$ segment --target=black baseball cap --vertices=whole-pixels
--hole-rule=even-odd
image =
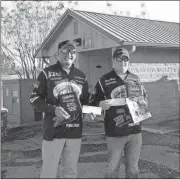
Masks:
[[[75,46],[71,41],[67,40],[65,41],[63,41],[58,44],[58,50],[62,48],[62,47],[69,46],[73,46],[71,47],[75,49],[76,47]]]
[[[113,59],[119,56],[121,56],[119,57],[126,56],[130,61],[130,58],[128,50],[124,48],[118,48],[120,49],[116,49],[113,54]]]

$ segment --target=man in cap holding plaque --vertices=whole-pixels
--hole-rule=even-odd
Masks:
[[[113,69],[109,72],[103,75],[98,81],[95,87],[95,92],[92,96],[90,101],[91,105],[95,106],[99,106],[103,108],[104,112],[104,119],[105,133],[107,141],[108,151],[108,160],[106,173],[105,178],[119,178],[118,174],[121,162],[121,158],[124,150],[125,162],[125,174],[127,178],[138,178],[138,164],[142,143],[141,128],[141,124],[139,123],[134,124],[133,120],[128,107],[126,103],[126,98],[140,97],[143,99],[140,103],[145,103],[147,106],[147,95],[145,90],[143,86],[140,81],[140,78],[136,75],[130,72],[128,69],[130,58],[129,51],[125,48],[119,48],[114,51],[112,59]]]
[[[58,52],[53,56],[57,59],[57,63],[46,68],[41,71],[34,86],[32,94],[30,98],[30,103],[36,108],[42,112],[46,112],[43,121],[43,131],[42,154],[43,165],[41,171],[40,178],[56,178],[57,176],[58,165],[61,157],[61,163],[63,167],[62,173],[64,178],[76,178],[78,173],[77,172],[77,165],[80,152],[81,143],[82,127],[82,105],[88,104],[89,95],[88,90],[88,83],[85,75],[79,69],[75,68],[73,63],[76,57],[76,49],[74,44],[67,40],[59,43],[58,48]],[[84,118],[92,120],[95,118],[95,114],[86,114]]]

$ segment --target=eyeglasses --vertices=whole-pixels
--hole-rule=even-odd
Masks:
[[[76,53],[76,50],[72,50],[64,49],[60,51],[62,54],[66,54],[70,53],[72,55]]]
[[[130,59],[126,56],[120,56],[113,58],[118,62],[123,62],[121,61],[128,62],[129,60]]]

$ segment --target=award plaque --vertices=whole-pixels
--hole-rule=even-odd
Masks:
[[[110,108],[112,117],[115,122],[115,129],[116,133],[121,133],[121,127],[130,123],[134,123],[132,116],[131,111],[129,111],[129,102],[128,104],[125,97],[124,99],[126,102],[124,102],[124,107],[120,108],[119,109],[114,107],[114,106]],[[131,99],[137,97],[142,96],[142,89],[141,84],[138,84],[134,82],[126,82],[126,88],[127,98]],[[122,103],[122,100],[121,101]]]
[[[114,106],[110,107],[107,111],[109,112],[105,113],[105,119],[106,117],[108,124],[109,122],[109,128],[110,128],[118,135],[119,135],[123,134],[124,130],[124,128],[127,128],[129,123],[132,123],[133,122],[131,116],[127,113],[128,111],[127,112],[127,107],[125,106]]]
[[[127,111],[126,107],[127,108],[126,106],[121,107],[119,106],[114,106],[110,107],[107,111],[108,111],[108,118],[112,119],[114,122],[114,124],[117,128],[118,126],[117,130],[121,130],[119,129],[118,128],[120,128],[122,126],[123,126],[129,123],[133,122],[131,117],[128,115]]]
[[[72,93],[60,94],[58,97],[57,106],[59,106],[63,108],[70,116],[66,119],[63,120],[59,125],[64,124],[75,121],[78,118],[82,111],[82,108],[80,103],[75,92],[70,92]]]
[[[126,98],[126,103],[128,107],[130,113],[134,124],[138,123],[142,121],[151,117],[151,113],[149,111],[148,106],[147,106],[145,101],[144,100],[143,92],[141,84],[134,83],[130,82],[132,83],[127,83],[126,88],[127,86],[127,90],[128,98]]]
[[[148,107],[144,101],[143,96],[138,96],[140,97],[131,98],[127,98],[126,101],[128,107],[134,123],[135,124],[140,122],[151,117],[152,117],[152,116],[148,108]]]

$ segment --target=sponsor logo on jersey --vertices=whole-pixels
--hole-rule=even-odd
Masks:
[[[117,87],[111,92],[111,98],[126,98],[127,97],[126,86],[124,85]]]
[[[79,127],[81,125],[77,124],[66,124],[66,127],[70,127],[68,128],[73,127]]]
[[[117,83],[115,78],[112,78],[105,80],[105,84],[106,86]]]
[[[78,97],[79,97],[82,91],[82,87],[76,83],[73,82],[75,81],[69,81],[71,82],[67,81],[63,81],[65,82],[62,82],[56,85],[53,90],[53,94],[57,99],[58,97],[58,95],[65,94],[73,92],[75,92]]]

